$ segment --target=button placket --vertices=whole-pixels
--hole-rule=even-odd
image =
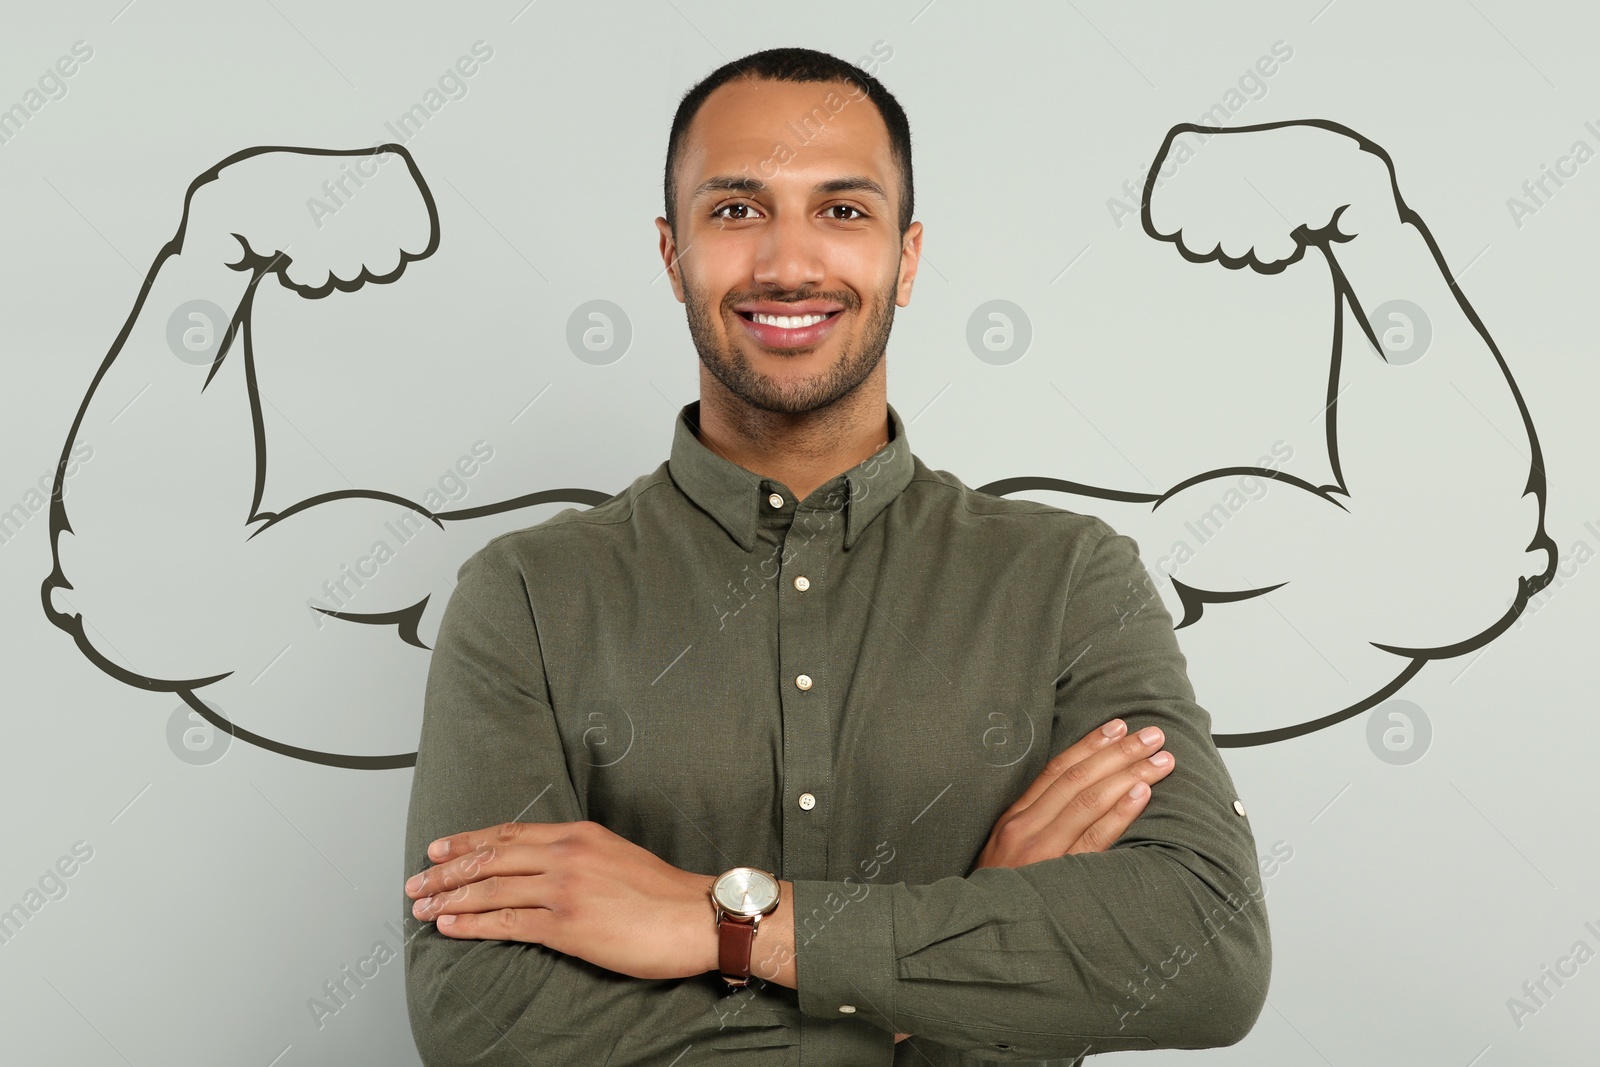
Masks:
[[[829,652],[825,595],[827,570],[843,539],[843,513],[797,506],[783,543],[783,579],[778,582],[779,608],[778,646],[783,733],[783,846],[784,878],[819,879],[826,878],[828,807],[834,758],[834,712],[826,674]]]

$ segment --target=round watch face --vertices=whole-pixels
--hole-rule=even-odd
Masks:
[[[718,905],[728,912],[744,915],[758,915],[766,912],[777,903],[779,888],[777,882],[767,873],[753,868],[739,867],[722,875],[713,883],[713,896]]]

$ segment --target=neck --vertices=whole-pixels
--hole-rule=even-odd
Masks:
[[[703,370],[698,437],[703,444],[726,459],[758,475],[780,482],[801,502],[827,481],[859,464],[887,445],[890,435],[882,362],[858,388],[825,408],[797,414],[774,412],[754,407],[726,390],[713,376],[714,388],[709,387]]]

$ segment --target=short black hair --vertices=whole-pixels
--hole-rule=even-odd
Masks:
[[[690,124],[708,96],[716,89],[737,77],[804,83],[842,82],[859,86],[876,107],[888,130],[892,157],[900,171],[900,199],[898,225],[902,237],[911,223],[914,207],[911,140],[908,120],[898,101],[871,73],[829,54],[807,48],[785,47],[760,51],[726,63],[689,89],[679,104],[670,133],[664,176],[665,218],[673,232],[676,228],[675,198],[676,194],[675,165]]]

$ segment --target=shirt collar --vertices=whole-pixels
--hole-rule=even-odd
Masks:
[[[701,404],[698,400],[682,407],[676,419],[668,471],[679,488],[717,521],[744,550],[751,551],[757,543],[758,521],[768,493],[762,486],[769,480],[716,454],[696,437]],[[863,531],[910,482],[914,466],[903,421],[891,403],[886,405],[893,436],[885,447],[841,475],[847,488],[844,545],[849,550]]]

